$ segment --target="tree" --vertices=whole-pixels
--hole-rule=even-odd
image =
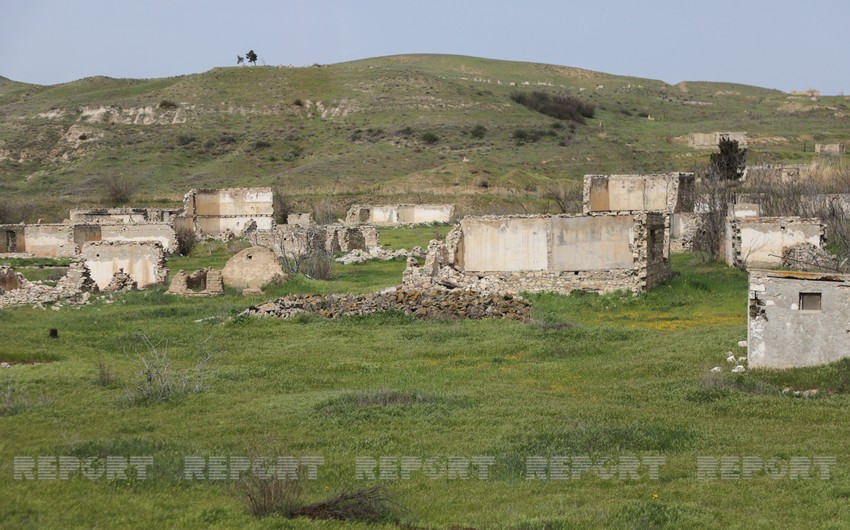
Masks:
[[[237,65],[244,64],[244,57],[239,55],[237,55]]]
[[[726,137],[721,137],[718,145],[720,152],[710,154],[709,178],[718,180],[737,181],[742,177],[746,162],[747,148],[741,148],[736,140],[732,140]]]
[[[248,62],[254,64],[255,66],[258,59],[257,55],[253,50],[249,50],[249,52],[247,52],[246,57]]]

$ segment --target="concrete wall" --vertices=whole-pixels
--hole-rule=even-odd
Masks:
[[[455,209],[454,205],[448,204],[399,204],[395,205],[353,205],[346,214],[346,224],[372,224],[380,226],[391,226],[409,224],[447,223],[452,221]]]
[[[822,248],[825,227],[819,219],[808,219],[796,217],[770,218],[762,217],[751,217],[749,218],[727,218],[725,248],[727,264],[734,267],[757,268],[765,268],[781,266],[783,249],[802,243],[808,243],[817,248]]]
[[[155,284],[164,284],[167,276],[164,249],[160,243],[151,241],[141,242],[99,241],[85,244],[82,249],[81,255],[99,289],[104,289],[110,282],[114,274],[121,269],[135,281],[140,289]]]
[[[747,147],[747,132],[713,132],[711,133],[690,133],[688,136],[688,145],[693,148],[698,149],[716,149],[722,137],[737,141],[740,147]]]
[[[671,274],[669,260],[665,259],[666,247],[665,215],[652,212],[641,212],[633,214],[599,214],[588,216],[505,216],[465,217],[449,234],[444,242],[431,241],[423,266],[410,259],[403,280],[405,287],[417,289],[429,288],[437,285],[500,292],[555,292],[565,294],[577,289],[607,292],[622,290],[640,292],[667,281]]]
[[[828,364],[850,355],[848,344],[848,315],[850,311],[850,275],[757,270],[750,270],[749,286],[748,339],[748,363],[750,368],[788,368]],[[820,309],[801,309],[801,293],[820,295]]]
[[[690,212],[694,211],[694,204],[696,193],[694,173],[671,173],[669,174],[637,175],[585,175],[583,190],[583,213],[602,212],[633,211]]]
[[[271,230],[274,226],[273,191],[269,188],[232,188],[230,189],[193,189],[184,196],[184,217],[191,219],[194,227],[200,234],[213,237],[229,232],[239,234],[254,224],[257,230]]]
[[[76,249],[73,236],[73,231],[71,225],[61,224],[36,224],[34,225],[26,225],[24,229],[25,243],[26,252],[36,257],[73,257],[76,253]]]
[[[332,225],[311,225],[307,226],[289,224],[276,226],[274,231],[258,231],[250,234],[249,238],[253,245],[269,248],[279,257],[283,257],[291,259],[306,256],[318,251],[334,252],[349,252],[356,249],[365,250],[380,246],[379,238],[377,230],[374,226],[367,225],[355,226],[336,224]]]

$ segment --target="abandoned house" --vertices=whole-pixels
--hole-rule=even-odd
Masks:
[[[790,368],[828,364],[850,355],[850,275],[843,274],[760,270],[749,270],[748,355],[748,363],[751,368]]]
[[[81,256],[98,288],[102,290],[108,286],[116,274],[126,274],[135,282],[139,289],[156,284],[165,284],[167,273],[165,254],[162,244],[155,241],[91,241],[82,246]]]
[[[390,226],[444,223],[453,222],[455,211],[455,206],[451,204],[398,204],[396,205],[354,205],[348,210],[345,222],[352,225],[361,224],[368,224],[380,226]]]
[[[787,249],[802,244],[810,245],[815,249],[821,249],[824,241],[824,226],[820,219],[813,219],[794,217],[728,217],[726,224],[725,249],[726,262],[729,266],[741,268],[768,268],[782,266],[783,254]]]
[[[184,197],[184,211],[175,222],[175,228],[189,228],[194,230],[201,236],[217,237],[230,234],[241,235],[254,230],[272,230],[274,226],[273,192],[271,188],[231,188],[229,189],[192,189]]]
[[[436,287],[467,288],[493,292],[551,292],[567,294],[576,289],[600,292],[623,290],[641,292],[668,281],[672,273],[665,251],[665,222],[663,214],[651,212],[588,215],[464,217],[443,242],[431,241],[424,265],[420,266],[415,259],[409,259],[403,282],[406,288],[419,289]]]
[[[714,132],[710,133],[690,133],[688,136],[688,146],[695,149],[716,149],[721,139],[725,139],[737,141],[740,147],[747,147],[747,132]]]

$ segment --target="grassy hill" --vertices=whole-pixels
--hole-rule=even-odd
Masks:
[[[808,98],[755,87],[722,83],[684,82],[674,86],[654,80],[618,76],[561,66],[439,55],[405,55],[302,68],[264,67],[217,68],[201,74],[151,80],[89,78],[54,86],[37,86],[0,79],[0,195],[38,203],[29,216],[62,216],[70,204],[104,204],[104,179],[130,179],[138,190],[134,203],[176,204],[188,188],[268,185],[284,188],[299,208],[329,197],[339,209],[363,198],[456,201],[473,210],[501,211],[524,207],[541,211],[549,206],[544,190],[561,182],[577,182],[584,173],[693,170],[708,154],[691,150],[680,138],[691,132],[745,130],[753,137],[751,160],[800,162],[811,159],[813,143],[844,140],[850,111],[850,99],[843,97]],[[582,125],[554,120],[511,101],[512,92],[535,90],[575,97],[596,106],[595,116]]]

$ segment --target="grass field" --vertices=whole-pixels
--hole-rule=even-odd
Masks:
[[[689,255],[676,255],[672,282],[644,295],[532,295],[534,322],[476,321],[418,321],[396,313],[331,321],[309,316],[285,321],[231,318],[248,305],[291,292],[369,291],[400,283],[403,261],[337,267],[334,280],[319,282],[298,277],[261,297],[243,298],[232,292],[215,299],[180,299],[156,289],[114,297],[98,296],[91,305],[57,311],[23,308],[0,310],[0,361],[22,363],[0,371],[5,414],[0,419],[0,525],[7,528],[367,528],[367,523],[252,517],[237,497],[239,480],[183,480],[184,457],[250,456],[322,457],[316,480],[303,480],[305,500],[313,503],[350,488],[382,485],[402,508],[397,511],[404,528],[756,528],[845,527],[850,517],[850,425],[846,422],[849,364],[783,372],[730,373],[725,353],[746,354],[735,344],[746,336],[746,276],[721,266],[695,265]],[[150,456],[147,479],[109,480],[72,475],[66,480],[14,480],[14,458],[48,456]],[[131,405],[127,395],[139,396],[143,336],[170,355],[173,371],[185,371],[194,385],[198,355],[212,355],[200,392],[176,392],[169,401]],[[492,457],[489,479],[481,480],[474,465],[467,480],[430,477],[424,470],[412,472],[409,480],[356,480],[356,458],[409,457],[425,466],[430,457],[443,466],[452,457]],[[782,479],[757,473],[750,479],[699,479],[698,458],[732,457],[726,471],[740,477],[745,456],[786,466]],[[541,457],[552,463],[557,456],[586,457],[599,466],[573,480],[526,480],[528,458]],[[795,458],[836,457],[827,481],[813,465],[810,480],[791,479],[787,467]],[[185,270],[219,264],[229,249],[198,247],[195,255],[178,262]],[[431,239],[434,227],[414,232],[381,233],[389,245]],[[641,463],[636,478],[621,481],[612,463],[628,464],[633,457]],[[815,399],[794,398],[781,392],[784,387],[822,389]],[[666,459],[653,481],[647,463],[652,456]],[[59,330],[59,339],[47,339],[50,327]],[[717,364],[726,367],[723,375],[709,373]]]

